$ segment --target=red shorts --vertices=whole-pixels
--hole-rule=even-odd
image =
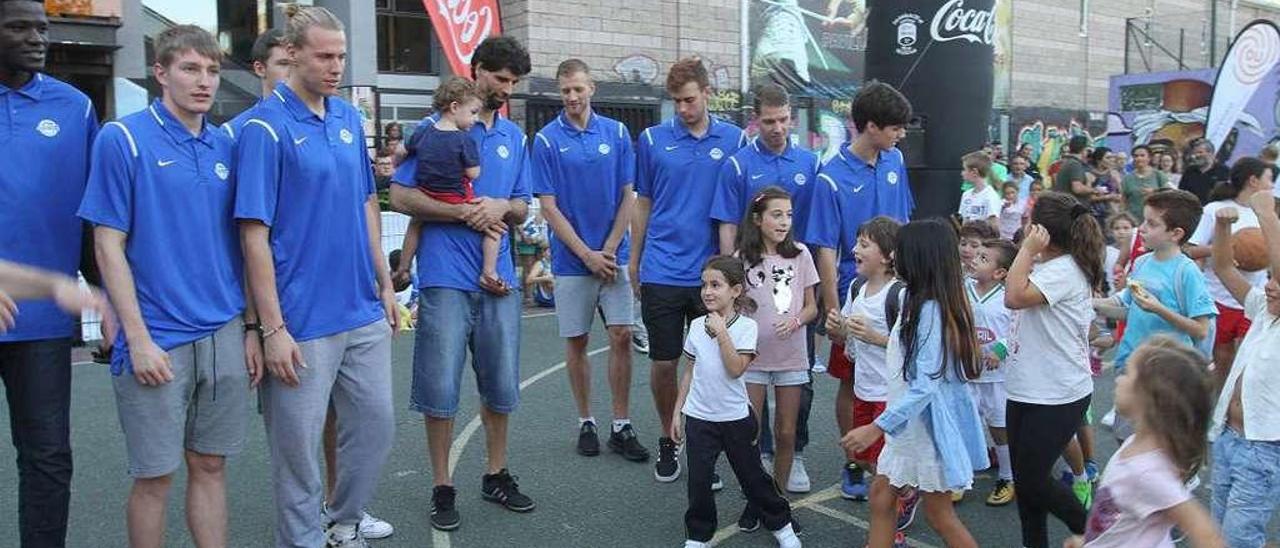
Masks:
[[[452,191],[441,192],[428,189],[424,187],[418,187],[423,193],[436,200],[449,204],[465,204],[475,199],[472,182],[468,179],[464,179],[463,184],[463,193],[459,193]]]
[[[838,379],[843,380],[851,381],[853,377],[853,364],[845,354],[845,346],[832,343],[827,371],[829,375]]]
[[[1251,321],[1246,318],[1243,310],[1227,307],[1219,303],[1215,303],[1219,314],[1217,318],[1215,346],[1232,343],[1244,337],[1251,326]]]
[[[855,428],[870,424],[885,411],[886,402],[869,402],[861,400],[855,395],[853,399],[853,416]],[[876,442],[864,450],[856,453],[854,457],[857,461],[873,463],[877,462],[884,445],[884,439],[882,435]]]

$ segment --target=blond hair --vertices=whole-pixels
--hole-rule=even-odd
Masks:
[[[305,6],[295,3],[283,5],[283,12],[287,20],[284,33],[283,43],[299,47],[305,44],[307,32],[312,28],[320,28],[333,31],[344,32],[345,27],[341,20],[326,8]]]
[[[976,151],[967,154],[962,157],[962,164],[965,169],[975,169],[982,178],[990,178],[992,161],[989,155],[983,151]]]

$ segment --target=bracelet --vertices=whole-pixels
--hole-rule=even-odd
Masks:
[[[264,340],[284,330],[286,326],[283,322],[277,327],[267,331],[261,336]]]

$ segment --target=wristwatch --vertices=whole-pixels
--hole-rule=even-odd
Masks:
[[[263,329],[260,323],[244,323],[244,332],[248,333],[252,331],[256,332],[261,336]]]

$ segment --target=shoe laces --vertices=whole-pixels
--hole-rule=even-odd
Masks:
[[[512,475],[506,470],[504,469],[497,474],[495,474],[494,481],[496,481],[500,490],[507,493],[511,493],[518,492],[518,485],[517,483],[518,477]]]
[[[453,508],[455,504],[456,491],[451,488],[446,487],[442,488],[437,488],[433,494],[433,504],[437,510],[448,510]]]

